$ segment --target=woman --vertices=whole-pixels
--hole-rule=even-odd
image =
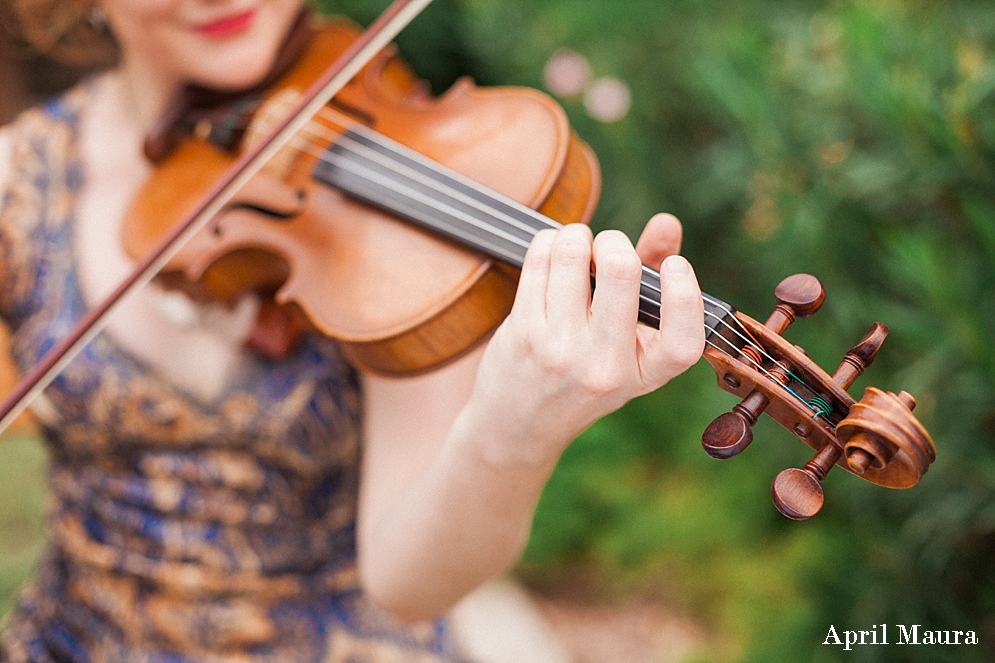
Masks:
[[[689,264],[677,255],[681,228],[673,216],[652,218],[636,249],[617,231],[593,236],[583,225],[539,233],[529,249],[512,312],[481,350],[429,375],[399,381],[356,373],[341,360],[332,341],[309,336],[280,361],[246,350],[256,311],[251,301],[230,309],[197,304],[150,286],[116,316],[107,330],[63,373],[34,408],[52,452],[51,540],[36,578],[23,592],[3,637],[0,660],[178,661],[223,660],[434,661],[457,657],[438,616],[478,585],[509,568],[521,553],[539,493],[565,446],[595,419],[660,386],[695,362],[703,348],[701,295]],[[6,192],[0,210],[0,309],[14,331],[13,353],[24,370],[130,270],[118,243],[120,223],[131,198],[151,170],[140,146],[177,87],[189,82],[230,91],[249,87],[264,77],[300,8],[300,0],[81,0],[18,3],[26,32],[48,47],[76,43],[81,33],[108,30],[119,44],[119,64],[15,122],[0,133],[0,179]],[[635,325],[641,259],[662,269],[663,320],[659,331]],[[599,280],[592,300],[589,275],[593,262]]]

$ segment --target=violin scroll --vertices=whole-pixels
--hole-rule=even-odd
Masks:
[[[707,428],[702,437],[702,444],[707,454],[718,459],[724,459],[740,454],[753,440],[752,428],[761,414],[770,403],[770,399],[761,389],[752,392],[730,412],[720,416]],[[825,299],[825,291],[818,279],[806,274],[796,274],[782,281],[775,290],[777,305],[764,326],[780,336],[797,318],[807,317],[818,311]],[[740,350],[745,360],[755,366],[761,366],[764,361],[761,350],[747,343]],[[770,375],[771,379],[787,384],[788,376],[781,366],[774,366]],[[727,384],[735,382],[728,373],[724,378]]]
[[[787,342],[782,335],[795,319],[814,314],[825,300],[825,290],[816,277],[800,274],[786,278],[775,290],[777,305],[764,324],[729,308],[710,315],[705,356],[716,371],[720,387],[743,398],[741,402],[711,423],[702,436],[703,447],[710,456],[721,459],[740,454],[753,440],[752,428],[764,411],[816,451],[812,459],[801,468],[788,468],[777,475],[771,485],[772,500],[781,513],[797,521],[813,517],[824,504],[823,482],[834,465],[881,486],[903,489],[915,485],[935,459],[935,447],[924,427],[912,413],[916,400],[906,392],[896,394],[868,387],[858,403],[846,391],[873,361],[889,332],[885,325],[875,322],[857,345],[850,349],[831,376],[807,357],[804,350]]]
[[[896,394],[882,391],[874,387],[868,387],[860,401],[850,408],[849,414],[837,427],[837,437],[842,444],[848,470],[881,485],[893,488],[913,487],[935,459],[935,447],[928,433],[912,412],[915,406],[915,399],[905,391]]]

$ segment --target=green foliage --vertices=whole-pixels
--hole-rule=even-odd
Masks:
[[[521,575],[540,588],[565,582],[608,599],[631,591],[663,596],[714,625],[716,661],[981,660],[991,658],[995,627],[995,458],[991,436],[995,423],[995,164],[995,14],[987,4],[967,0],[861,1],[546,0],[542,2],[454,0],[438,9],[464,49],[467,71],[488,82],[542,86],[542,66],[558,48],[573,48],[589,60],[594,76],[615,75],[634,92],[631,113],[618,123],[592,121],[578,99],[561,99],[575,128],[598,152],[604,172],[604,191],[595,226],[622,228],[634,237],[649,214],[670,210],[685,221],[685,248],[705,289],[758,318],[769,313],[775,283],[797,270],[818,274],[829,291],[827,305],[814,318],[796,323],[787,336],[830,370],[874,320],[884,321],[893,330],[876,363],[851,391],[858,397],[864,384],[915,393],[918,413],[936,440],[939,458],[920,486],[910,491],[888,491],[837,471],[827,479],[825,511],[810,523],[787,523],[769,504],[768,483],[781,468],[804,464],[811,452],[771,424],[757,427],[755,444],[739,458],[718,464],[702,454],[697,439],[709,420],[732,405],[703,366],[591,428],[567,453],[544,494]],[[821,644],[831,623],[843,631],[885,622],[976,630],[984,644],[976,647],[895,647],[844,652]],[[414,51],[439,52],[437,44],[413,44]]]
[[[7,613],[12,605],[15,591],[28,575],[34,566],[43,544],[43,530],[41,522],[41,506],[46,487],[45,454],[37,441],[27,438],[0,438],[0,617]]]

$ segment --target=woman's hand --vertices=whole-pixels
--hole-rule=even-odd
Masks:
[[[656,389],[698,361],[704,345],[702,296],[690,264],[678,255],[681,234],[680,223],[671,215],[656,215],[645,228],[636,250],[622,232],[606,231],[593,238],[589,227],[577,224],[538,233],[528,250],[512,312],[490,341],[484,353],[470,407],[506,433],[518,452],[539,453],[535,460],[557,454],[588,425],[637,396]],[[637,323],[642,261],[661,270],[661,327],[657,330]],[[596,288],[591,292],[591,265],[596,274]]]
[[[433,373],[401,380],[364,376],[364,447],[359,516],[359,567],[364,589],[373,600],[404,620],[415,621],[438,615],[480,584],[509,568],[524,549],[538,498],[564,447],[588,425],[633,397],[655,389],[697,361],[703,347],[702,297],[690,266],[679,256],[680,224],[670,215],[657,215],[647,225],[636,250],[621,232],[602,232],[595,240],[587,227],[578,225],[538,234],[530,247],[512,312],[480,354],[476,352]],[[636,324],[641,270],[640,256],[648,264],[661,267],[662,319],[660,331]],[[591,265],[597,272],[597,289],[591,294]]]

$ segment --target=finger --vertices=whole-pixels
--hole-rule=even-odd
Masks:
[[[636,245],[636,250],[643,263],[655,268],[671,255],[679,253],[681,245],[683,231],[680,222],[672,214],[656,214],[648,221]]]
[[[704,346],[704,320],[702,295],[691,265],[684,258],[675,255],[666,259],[661,268],[661,317],[659,330],[641,326],[638,332],[643,353],[639,364],[644,383],[648,389],[655,389],[694,364],[701,356]]]
[[[629,239],[620,231],[606,231],[599,234],[594,240],[594,260],[596,281],[591,308],[591,320],[592,330],[606,348],[614,347],[623,348],[627,355],[626,359],[631,361],[639,303],[639,298],[642,264]]]
[[[546,308],[548,317],[561,323],[581,323],[587,320],[590,308],[591,287],[590,283],[592,247],[593,238],[590,229],[585,224],[569,224],[560,229],[553,244],[550,259],[549,277]]]
[[[517,290],[512,310],[529,315],[546,315],[546,295],[550,266],[550,259],[553,243],[557,234],[555,230],[547,229],[539,232],[534,236],[528,248],[524,259]]]

